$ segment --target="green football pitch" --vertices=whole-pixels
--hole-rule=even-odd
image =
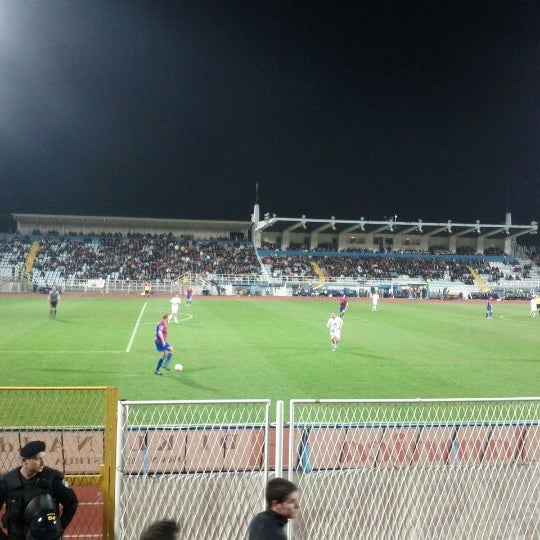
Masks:
[[[56,319],[49,319],[46,296],[0,296],[0,386],[118,386],[121,399],[234,399],[265,398],[287,401],[292,398],[360,398],[524,397],[540,395],[540,319],[530,319],[527,303],[495,303],[493,320],[484,319],[484,303],[381,301],[378,312],[371,312],[371,304],[365,300],[351,299],[345,319],[339,351],[332,352],[326,324],[331,311],[337,311],[337,299],[197,298],[192,306],[181,305],[180,324],[170,323],[168,338],[177,351],[172,363],[183,363],[183,372],[166,372],[160,378],[152,373],[158,357],[153,344],[156,323],[169,309],[168,298],[152,297],[146,304],[143,298],[78,297],[67,294],[62,297]]]

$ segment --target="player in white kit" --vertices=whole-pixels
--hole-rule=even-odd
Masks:
[[[341,318],[337,317],[335,313],[331,313],[330,318],[327,323],[327,328],[329,329],[330,333],[331,342],[333,351],[336,351],[338,347],[340,341],[341,331],[343,325],[343,321]]]
[[[176,295],[172,297],[170,301],[171,307],[171,321],[176,323],[177,324],[179,323],[178,318],[178,314],[181,302],[181,299],[177,293]]]

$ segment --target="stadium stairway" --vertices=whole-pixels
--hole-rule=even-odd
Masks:
[[[476,285],[480,287],[481,291],[485,292],[489,290],[489,287],[487,283],[472,266],[468,266],[468,268],[473,278]]]
[[[34,265],[37,254],[39,250],[39,241],[34,241],[31,246],[26,259],[25,264],[25,273],[30,274]]]
[[[313,286],[313,289],[318,289],[322,287],[325,283],[326,281],[326,276],[324,272],[320,267],[315,261],[310,261],[310,264],[314,272],[318,278],[318,282]]]

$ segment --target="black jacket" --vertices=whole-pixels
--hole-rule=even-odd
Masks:
[[[287,538],[283,527],[287,524],[288,519],[270,510],[267,510],[256,515],[250,523],[248,531],[248,540],[286,540]]]
[[[58,503],[62,505],[62,511],[60,518],[63,530],[67,527],[73,518],[77,509],[78,503],[77,497],[74,491],[64,478],[61,472],[45,466],[42,471],[27,481],[21,474],[19,468],[13,469],[0,478],[0,512],[5,504],[6,508],[2,518],[2,524],[8,531],[8,535],[16,537],[25,536],[24,510],[32,498],[42,494],[50,494],[56,503],[59,511]]]

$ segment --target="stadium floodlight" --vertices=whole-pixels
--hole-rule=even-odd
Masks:
[[[360,220],[360,225],[361,231],[365,231],[364,218],[365,217],[361,217]]]
[[[479,220],[476,220],[476,233],[479,234],[481,233],[480,222]]]
[[[302,215],[302,219],[301,224],[302,228],[305,229],[307,228],[306,221],[306,215]]]
[[[264,217],[265,220],[268,220],[270,218],[270,214],[267,212],[266,212],[263,217]]]
[[[331,226],[332,230],[336,231],[335,220],[335,216],[331,216]]]
[[[419,218],[418,223],[417,231],[421,233],[423,232],[422,223],[422,219],[420,219]]]
[[[452,221],[450,220],[449,219],[447,225],[446,229],[449,234],[452,234]]]

